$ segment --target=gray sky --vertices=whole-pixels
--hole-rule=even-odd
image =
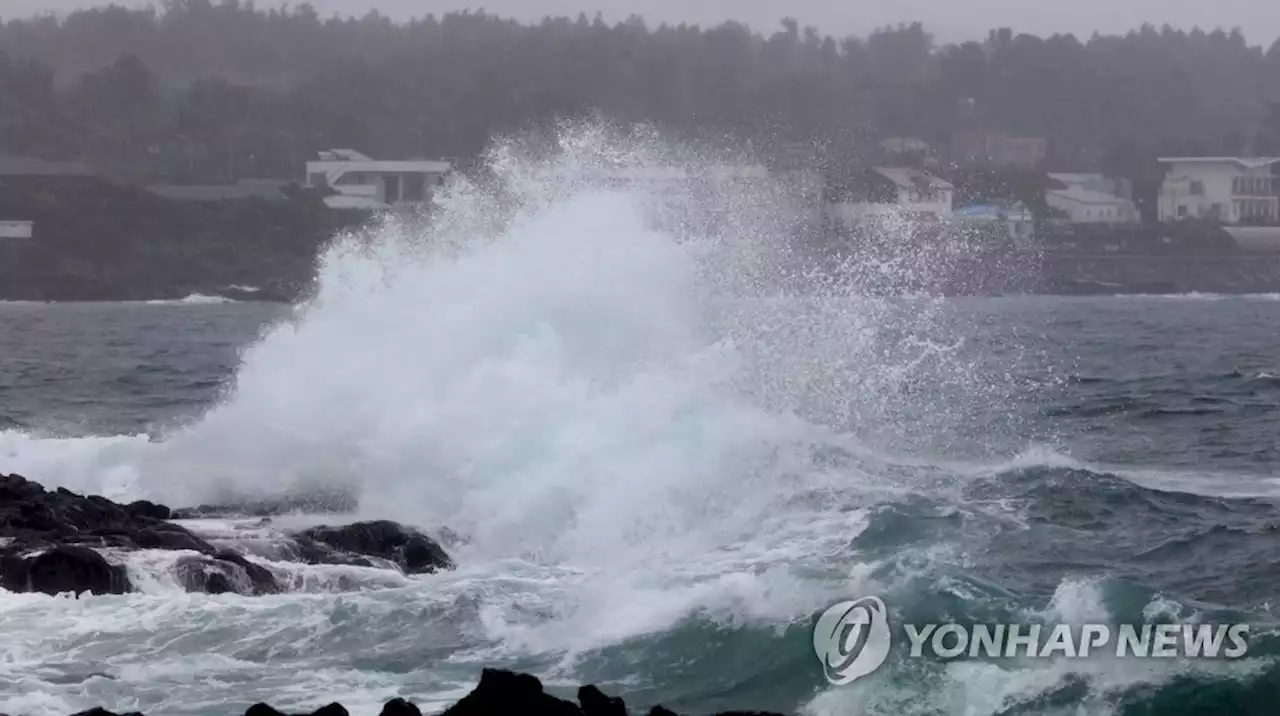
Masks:
[[[1241,27],[1250,42],[1269,46],[1280,34],[1280,3],[1273,0],[1014,0],[762,0],[310,0],[323,16],[338,13],[360,15],[373,8],[396,18],[463,9],[482,9],[528,21],[545,16],[602,11],[611,22],[636,11],[652,21],[686,21],[712,25],[726,19],[738,19],[762,30],[771,31],[781,17],[789,15],[831,34],[863,34],[884,24],[920,20],[942,41],[983,38],[987,30],[1000,25],[1041,35],[1070,31],[1083,38],[1095,31],[1120,32],[1147,22],[1160,26],[1165,23],[1184,28]],[[0,0],[0,17],[14,17],[42,11],[59,11],[100,4],[91,0]],[[122,5],[146,5],[146,0],[115,0]],[[256,0],[259,8],[280,4],[272,0]]]

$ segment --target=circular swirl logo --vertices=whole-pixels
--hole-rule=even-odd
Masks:
[[[822,613],[814,627],[813,643],[816,654],[823,665],[825,678],[834,685],[844,685],[873,672],[887,660],[891,642],[886,606],[879,598],[873,596],[835,604]]]

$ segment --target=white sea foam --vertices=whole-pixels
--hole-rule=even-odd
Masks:
[[[190,305],[231,303],[235,300],[220,296],[213,296],[197,293],[193,293],[181,299],[158,299],[146,301],[147,304],[156,305]]]

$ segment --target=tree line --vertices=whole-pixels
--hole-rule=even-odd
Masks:
[[[398,23],[374,12],[360,18],[322,18],[309,4],[263,10],[241,0],[166,0],[160,6],[138,10],[112,6],[0,23],[0,153],[84,160],[117,173],[174,181],[223,181],[243,177],[296,177],[316,149],[341,146],[384,157],[474,158],[493,137],[557,119],[596,113],[621,120],[652,122],[694,138],[729,138],[756,148],[818,146],[825,155],[855,156],[884,137],[916,137],[944,148],[958,130],[997,130],[1049,140],[1048,167],[1058,171],[1102,170],[1141,181],[1152,179],[1158,154],[1280,153],[1280,41],[1268,48],[1249,44],[1240,31],[1143,27],[1122,35],[1040,37],[997,28],[982,42],[938,45],[921,23],[885,28],[865,37],[833,38],[786,18],[775,32],[760,34],[737,22],[708,27],[648,23],[638,16],[613,24],[583,16],[524,24],[482,13],[455,13]]]

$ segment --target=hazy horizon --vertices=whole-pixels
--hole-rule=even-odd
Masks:
[[[1280,37],[1280,5],[1269,5],[1249,0],[1222,0],[1210,5],[1192,3],[1185,0],[1083,0],[1032,7],[1020,0],[968,0],[961,11],[946,0],[901,0],[893,5],[853,2],[838,6],[828,0],[705,0],[695,3],[684,0],[492,0],[481,2],[464,0],[310,0],[321,16],[344,15],[359,16],[373,10],[398,20],[465,9],[480,10],[525,21],[535,21],[543,17],[602,13],[610,23],[634,14],[640,14],[651,22],[684,22],[712,25],[728,20],[739,20],[762,32],[772,31],[783,17],[794,17],[803,25],[813,25],[826,35],[865,34],[879,27],[906,22],[922,21],[941,43],[983,38],[991,28],[1006,27],[1039,35],[1070,32],[1083,39],[1096,32],[1122,33],[1148,23],[1158,27],[1168,24],[1181,29],[1228,30],[1239,27],[1251,44],[1269,46]],[[64,12],[113,3],[88,0],[3,0],[0,19],[12,19],[47,12]],[[144,0],[118,0],[114,4],[138,7],[153,4]],[[258,2],[260,9],[284,3]]]

